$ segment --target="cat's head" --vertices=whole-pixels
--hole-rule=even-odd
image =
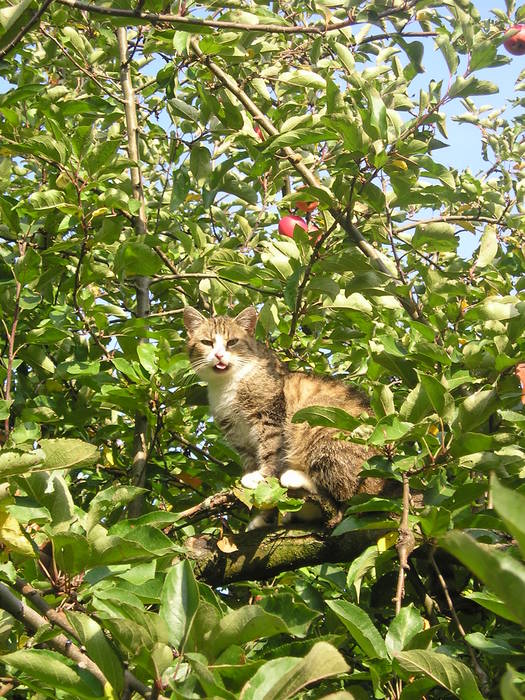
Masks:
[[[257,313],[255,307],[249,307],[240,312],[235,318],[220,316],[206,318],[198,311],[192,307],[185,307],[183,314],[184,324],[188,334],[188,345],[190,360],[193,368],[200,378],[208,382],[217,381],[219,377],[225,378],[230,377],[253,361],[254,355],[254,333],[257,320]]]

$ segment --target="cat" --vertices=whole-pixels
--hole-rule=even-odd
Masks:
[[[363,463],[375,453],[365,445],[348,442],[335,437],[336,430],[325,427],[312,427],[306,423],[293,424],[290,420],[299,409],[314,405],[339,407],[355,417],[369,410],[368,402],[361,393],[338,380],[300,372],[290,372],[274,352],[254,338],[258,311],[253,307],[247,307],[234,318],[219,316],[208,318],[192,307],[185,307],[183,314],[184,324],[187,331],[190,362],[197,375],[208,384],[208,395],[211,414],[232,447],[239,453],[244,471],[241,482],[245,488],[254,488],[267,477],[276,476],[283,487],[319,495],[333,500],[338,506],[358,492],[378,493],[381,486],[378,479],[366,479],[365,489],[359,475]],[[265,524],[265,516],[251,523],[249,529]]]

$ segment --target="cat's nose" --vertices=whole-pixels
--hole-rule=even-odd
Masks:
[[[219,360],[222,360],[223,356],[224,358],[224,353],[221,351],[217,350],[215,353],[215,357]]]

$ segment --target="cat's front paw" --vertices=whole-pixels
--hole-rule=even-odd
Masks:
[[[317,490],[315,485],[311,478],[304,472],[293,469],[288,469],[281,475],[280,480],[281,485],[286,488],[295,490],[302,489],[311,493],[316,494]]]
[[[243,475],[241,479],[241,484],[246,488],[255,489],[260,482],[265,480],[264,475],[259,471],[252,471],[254,472],[249,472]]]

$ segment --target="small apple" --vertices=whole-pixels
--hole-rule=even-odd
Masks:
[[[264,140],[264,136],[261,129],[259,125],[257,125],[254,127],[254,131],[260,140]]]
[[[308,225],[304,219],[298,216],[294,215],[288,215],[281,218],[278,225],[278,230],[281,235],[293,238],[293,234],[295,226],[300,226],[303,230],[308,231]]]
[[[514,30],[518,30],[511,36],[502,43],[508,52],[514,55],[525,55],[525,24],[514,24],[506,31]]]
[[[310,212],[314,210],[319,206],[319,202],[317,201],[308,202],[304,201],[297,201],[296,204],[297,208],[301,211],[306,213]]]

